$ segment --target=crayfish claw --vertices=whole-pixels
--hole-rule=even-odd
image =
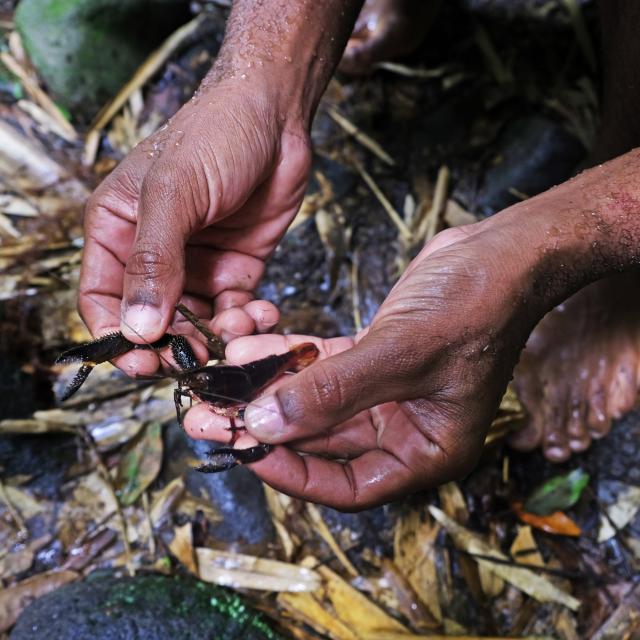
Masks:
[[[272,449],[272,445],[268,444],[261,444],[244,449],[237,449],[225,447],[213,450],[207,454],[210,461],[195,468],[198,471],[205,473],[216,473],[228,470],[241,464],[247,464],[259,461],[265,457]]]

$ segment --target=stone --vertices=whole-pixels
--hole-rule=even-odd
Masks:
[[[151,51],[157,47],[172,31],[189,19],[188,1],[184,0],[21,0],[15,14],[15,22],[25,47],[47,88],[59,104],[83,119],[90,119],[119,89],[130,77]]]
[[[10,635],[10,640],[37,640],[41,638],[64,640],[155,640],[163,638],[178,638],[185,640],[212,638],[227,640],[242,638],[246,640],[275,640],[280,637],[271,629],[262,616],[246,605],[240,596],[230,591],[191,578],[178,576],[168,577],[156,574],[139,574],[133,578],[101,571],[95,572],[80,582],[68,584],[36,600],[23,611]]]

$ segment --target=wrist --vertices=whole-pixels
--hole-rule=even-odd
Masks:
[[[486,221],[488,231],[504,233],[512,239],[511,251],[519,255],[523,270],[516,283],[532,313],[542,315],[583,287],[599,279],[640,265],[640,150],[634,150],[610,162],[585,171],[567,182],[546,192],[514,206]]]
[[[249,86],[256,82],[266,84],[283,119],[298,120],[308,129],[316,108],[329,80],[339,61],[363,0],[328,0],[321,2],[308,2],[301,0],[265,0],[259,4],[252,0],[235,0],[222,47],[209,77],[215,82],[231,79],[242,80]]]

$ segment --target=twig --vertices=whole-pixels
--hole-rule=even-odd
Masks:
[[[126,103],[134,92],[140,88],[163,66],[166,61],[187,38],[194,34],[201,25],[205,18],[204,14],[200,14],[189,22],[182,26],[167,38],[159,48],[152,52],[137,70],[132,77],[120,90],[100,111],[95,118],[87,134],[87,139],[93,143],[86,146],[83,161],[85,165],[92,165],[95,159],[95,154],[97,147],[94,142],[96,137]]]
[[[0,498],[5,504],[15,523],[18,530],[18,539],[22,542],[26,541],[29,536],[29,532],[25,522],[18,510],[12,503],[9,497],[3,482],[0,478]]]
[[[77,139],[78,135],[74,128],[66,119],[58,107],[12,55],[5,51],[0,53],[0,59],[7,69],[19,79],[25,90],[34,100],[56,123],[60,130],[64,132],[63,137],[69,141],[73,141]]]
[[[318,534],[327,544],[343,566],[351,576],[356,577],[360,574],[341,548],[326,524],[318,508],[313,504],[307,502],[307,512],[310,518],[312,524]]]
[[[149,549],[151,556],[155,556],[156,550],[156,545],[154,532],[153,525],[150,513],[150,507],[148,491],[146,489],[142,495],[142,503],[146,519],[147,524],[149,531]]]
[[[200,333],[207,338],[208,347],[215,359],[223,360],[225,353],[225,346],[221,339],[209,330],[200,320],[196,315],[183,304],[180,303],[176,305],[176,310],[184,316]]]
[[[347,133],[352,136],[363,146],[373,153],[382,161],[390,166],[394,166],[395,162],[387,152],[378,143],[365,133],[333,107],[329,107],[327,111],[331,118]]]
[[[439,223],[445,208],[448,193],[450,172],[446,166],[442,166],[438,173],[434,194],[431,206],[427,213],[420,222],[416,235],[416,239],[418,243],[423,243],[431,240],[438,230]]]
[[[380,62],[373,65],[373,69],[380,69],[406,77],[425,79],[430,79],[442,77],[451,68],[447,66],[443,66],[431,69],[417,68],[393,62],[386,61],[384,62]]]
[[[359,256],[357,248],[353,253],[351,267],[351,279],[352,301],[354,326],[357,333],[362,330],[362,319],[360,309],[360,296],[358,272],[359,270]]]
[[[578,42],[584,56],[592,71],[595,71],[597,67],[596,57],[592,41],[587,28],[580,6],[576,0],[561,0],[568,12]]]
[[[133,563],[130,544],[128,540],[126,520],[119,501],[112,484],[110,474],[99,453],[95,443],[90,433],[85,428],[79,428],[78,432],[84,441],[90,452],[93,458],[97,468],[106,486],[114,501],[120,527],[124,547],[126,568],[130,576],[135,576],[135,569]]]
[[[475,41],[483,54],[487,63],[496,82],[501,85],[508,84],[512,79],[511,73],[507,70],[495,49],[488,33],[483,26],[478,25],[475,32]]]
[[[357,158],[353,157],[350,159],[364,181],[371,190],[385,210],[397,228],[402,237],[406,240],[410,240],[413,235],[399,214],[375,182],[371,176],[362,165]]]

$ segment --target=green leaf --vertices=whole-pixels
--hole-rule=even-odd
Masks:
[[[555,476],[536,489],[524,504],[524,511],[538,515],[545,516],[557,511],[562,511],[574,505],[579,499],[590,478],[589,474],[578,468],[564,475]]]
[[[126,506],[134,503],[142,493],[155,479],[161,469],[163,447],[162,436],[162,428],[159,422],[152,422],[145,425],[140,436],[130,446],[119,462],[115,484],[116,493],[122,506]]]

